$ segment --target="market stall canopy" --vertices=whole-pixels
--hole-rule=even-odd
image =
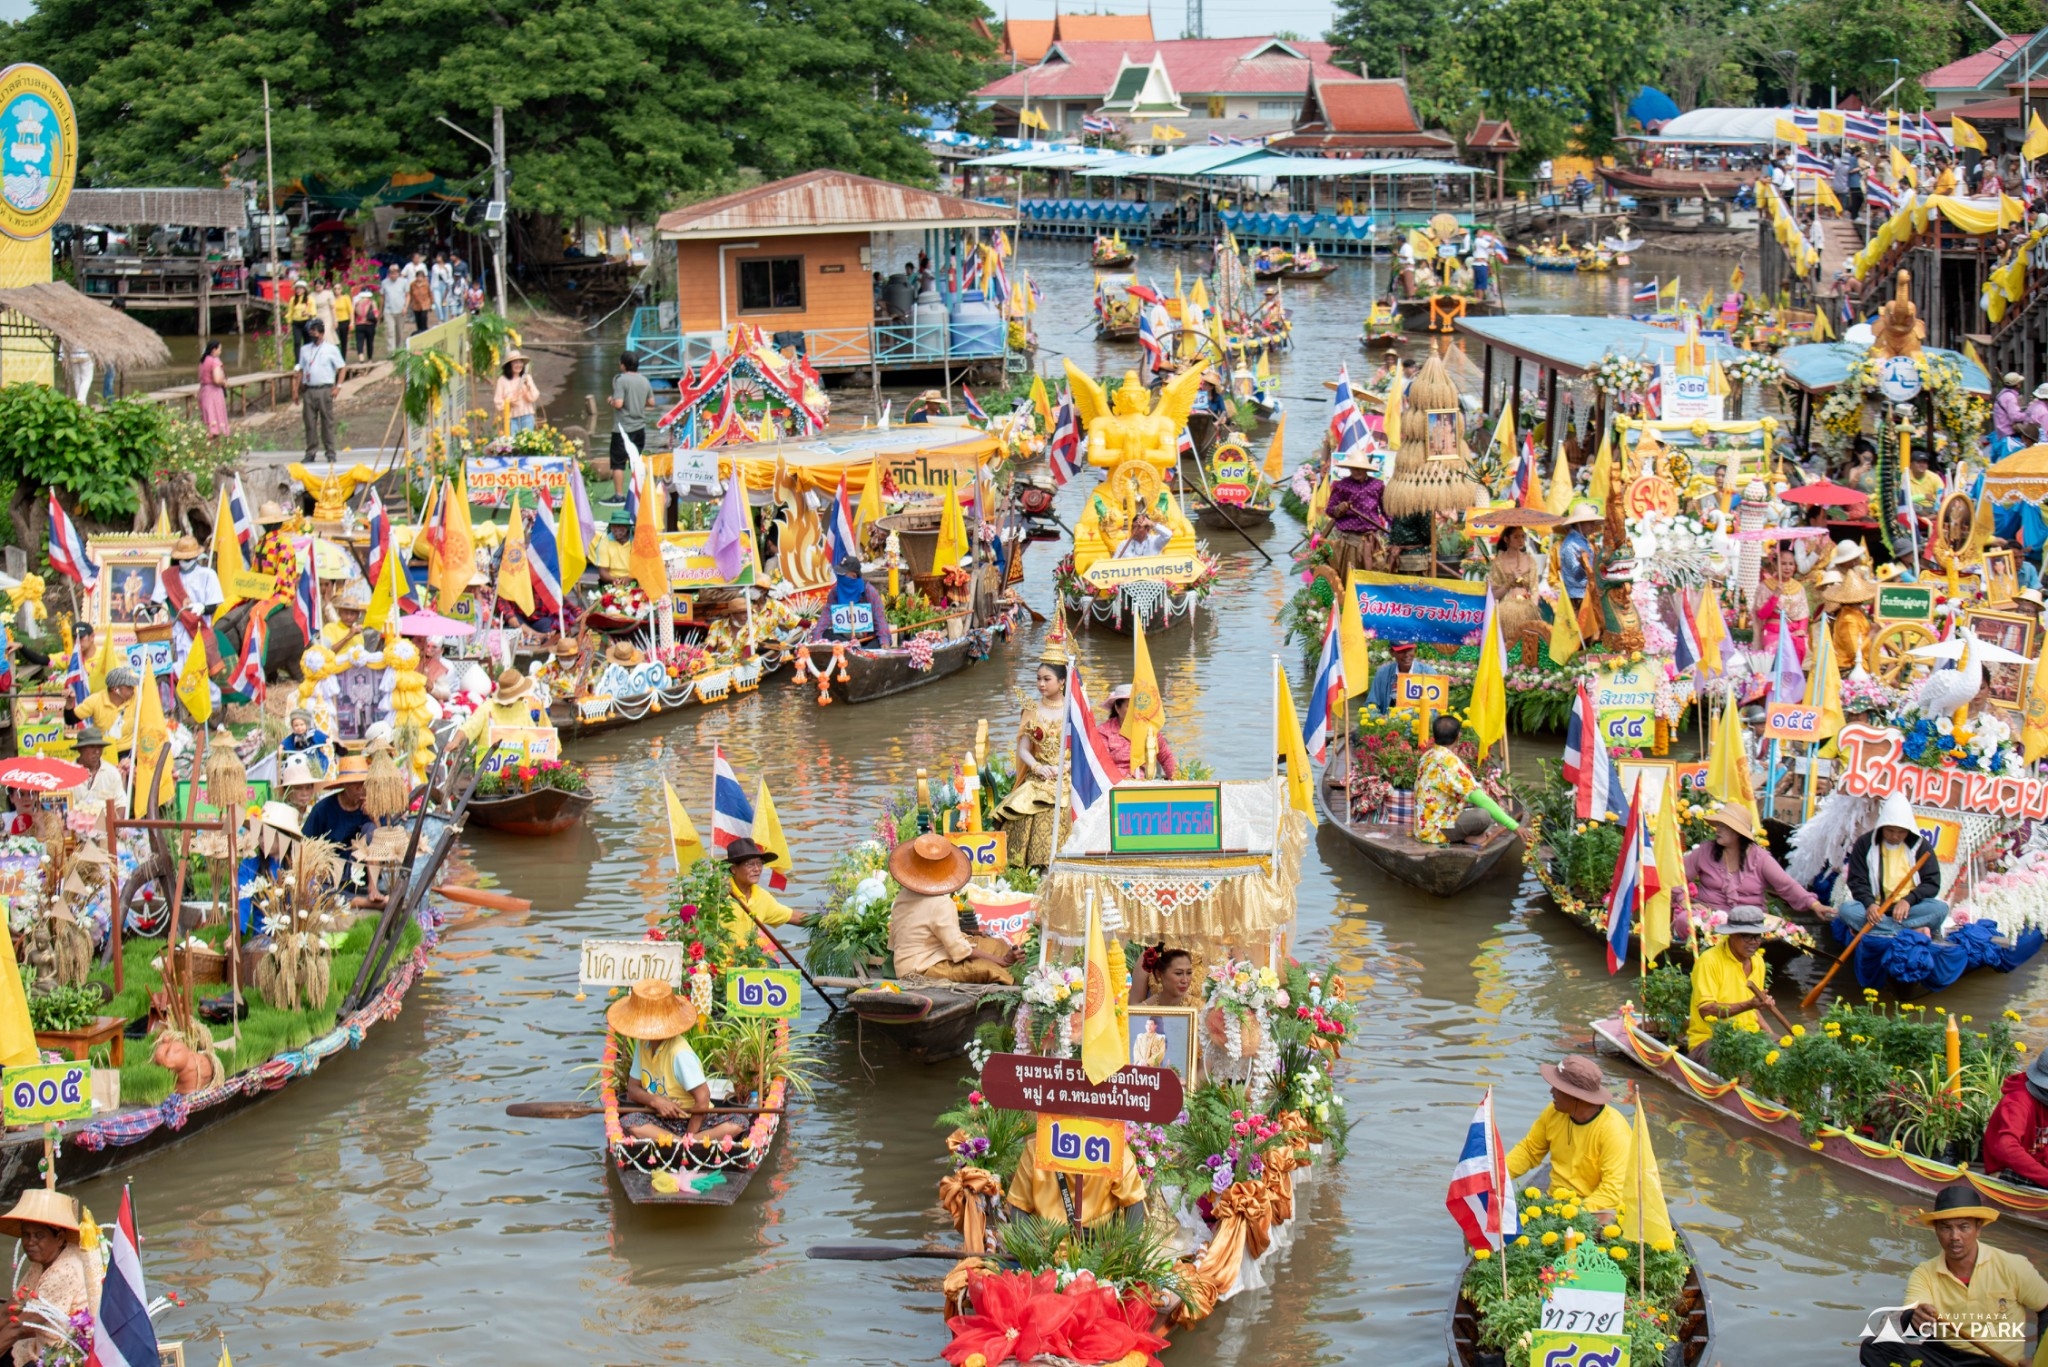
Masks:
[[[1686,342],[1683,332],[1625,319],[1559,314],[1530,314],[1507,317],[1457,319],[1458,331],[1477,337],[1490,346],[1558,371],[1564,378],[1575,378],[1593,368],[1609,353],[1655,361],[1666,357]],[[1725,363],[1743,354],[1727,343],[1703,340],[1709,362]]]
[[[58,792],[76,788],[90,781],[92,774],[82,766],[61,759],[26,756],[0,762],[0,787],[26,789],[43,792]]]
[[[1792,120],[1794,111],[1788,108],[1753,108],[1707,107],[1684,112],[1669,120],[1659,131],[1660,141],[1717,144],[1748,143],[1771,143],[1779,120]]]
[[[172,355],[158,333],[125,314],[98,302],[64,283],[48,282],[0,289],[0,309],[27,321],[28,327],[0,316],[0,334],[28,332],[40,336],[48,346],[51,338],[64,349],[84,353],[101,367],[116,370],[140,369],[169,364]]]
[[[1998,503],[2020,502],[2038,504],[2048,500],[2048,443],[2028,447],[1992,465],[1984,477],[1980,496]]]
[[[1847,506],[1862,507],[1868,503],[1869,495],[1850,487],[1827,481],[1789,489],[1780,496],[1783,502],[1813,506]]]
[[[1777,354],[1789,383],[1809,393],[1823,393],[1834,389],[1846,380],[1852,368],[1865,357],[1868,348],[1848,342],[1802,344],[1786,347]],[[1960,367],[1965,391],[1989,398],[1991,391],[1990,379],[1983,368],[1960,353],[1939,348],[1924,348],[1924,354],[1945,358]]]
[[[1293,922],[1301,859],[1311,830],[1306,819],[1288,807],[1282,779],[1221,782],[1220,818],[1222,851],[1213,853],[1110,854],[1110,801],[1106,798],[1080,814],[1040,887],[1039,906],[1046,934],[1070,945],[1082,942],[1090,891],[1098,908],[1113,900],[1124,916],[1123,938],[1151,943],[1161,939],[1213,963],[1232,950],[1240,956],[1267,949],[1271,935]]]
[[[216,187],[210,188],[74,188],[57,222],[75,225],[166,225],[184,227],[239,229],[247,227],[249,215],[243,190]]]

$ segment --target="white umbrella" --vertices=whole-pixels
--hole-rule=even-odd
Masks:
[[[1968,633],[1961,633],[1945,641],[1913,649],[1908,653],[1917,658],[1940,660],[1960,660],[1967,640],[1973,659],[1985,664],[2011,663],[2024,665],[2034,663],[2030,658],[1997,645],[1985,642]]]

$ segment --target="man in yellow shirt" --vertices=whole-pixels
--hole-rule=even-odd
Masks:
[[[1909,487],[1914,508],[1923,518],[1932,519],[1935,515],[1945,491],[1943,480],[1931,471],[1928,453],[1916,447],[1911,454]]]
[[[1876,1335],[1875,1324],[1862,1345],[1858,1360],[1867,1367],[1917,1363],[1924,1367],[1980,1367],[1994,1356],[2006,1362],[2021,1362],[2028,1330],[2028,1313],[2048,1309],[2048,1283],[2026,1259],[1980,1243],[1981,1229],[2000,1218],[1968,1184],[1958,1182],[1940,1190],[1933,1208],[1915,1218],[1933,1230],[1942,1254],[1918,1265],[1909,1277],[1906,1293],[1911,1329],[1904,1335],[1893,1325],[1889,1343]]]
[[[633,525],[625,507],[617,507],[610,511],[606,535],[595,540],[589,550],[589,562],[598,569],[600,582],[627,581],[633,578],[630,561]]]
[[[365,614],[373,599],[367,583],[360,579],[352,579],[333,601],[335,620],[322,625],[320,629],[321,643],[330,649],[340,650],[352,639],[361,634]]]
[[[482,750],[493,727],[545,727],[549,725],[545,708],[538,702],[530,677],[509,666],[498,676],[492,696],[462,722],[460,730],[476,749]]]
[[[1753,906],[1732,906],[1724,926],[1725,938],[1699,956],[1693,969],[1687,1047],[1694,1059],[1704,1062],[1705,1045],[1711,1040],[1714,1023],[1723,1020],[1743,1031],[1756,1032],[1763,1028],[1759,1010],[1775,1007],[1765,988],[1765,964],[1760,952],[1764,927],[1764,909]]]
[[[725,855],[730,867],[729,893],[735,904],[729,918],[730,929],[736,939],[742,939],[755,931],[757,922],[761,928],[790,924],[803,925],[802,913],[779,902],[761,882],[766,863],[778,858],[774,853],[763,849],[750,838],[740,837],[727,846]]]
[[[129,709],[140,681],[138,673],[133,667],[124,664],[115,666],[106,672],[106,686],[75,705],[72,711],[79,722],[97,727],[105,736],[107,751],[117,758],[126,752],[132,742],[129,730]]]
[[[1123,1165],[1116,1177],[1039,1171],[1035,1162],[1036,1139],[1027,1140],[1006,1192],[1006,1202],[1012,1207],[1050,1221],[1059,1221],[1087,1227],[1133,1207],[1142,1213],[1148,1190],[1127,1147]]]
[[[1507,1162],[1510,1178],[1516,1181],[1549,1158],[1552,1171],[1550,1186],[1595,1214],[1602,1224],[1614,1221],[1625,1204],[1624,1197],[1632,1172],[1633,1137],[1627,1122],[1613,1108],[1615,1098],[1605,1089],[1601,1069],[1592,1059],[1572,1056],[1555,1065],[1543,1064],[1539,1071],[1552,1090],[1552,1105],[1541,1113],[1525,1138],[1510,1151]]]

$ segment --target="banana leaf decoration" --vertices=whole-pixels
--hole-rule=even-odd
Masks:
[[[1877,464],[1877,496],[1880,513],[1878,519],[1881,538],[1887,553],[1897,555],[1894,543],[1894,527],[1898,520],[1902,491],[1901,468],[1904,464],[1903,460],[1894,461],[1881,454]]]

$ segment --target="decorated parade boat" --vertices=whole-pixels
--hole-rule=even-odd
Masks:
[[[1233,432],[1219,444],[1208,460],[1200,465],[1201,491],[1196,503],[1196,521],[1207,528],[1239,531],[1270,522],[1274,507],[1271,479],[1252,458],[1242,433]],[[1265,464],[1274,469],[1279,469],[1280,434],[1276,432],[1273,450]]]
[[[1427,843],[1413,835],[1413,793],[1404,805],[1391,796],[1370,814],[1375,819],[1359,819],[1350,781],[1351,761],[1342,755],[1331,758],[1320,791],[1325,815],[1336,830],[1383,873],[1437,897],[1451,898],[1492,874],[1523,844],[1516,835],[1498,826],[1486,832],[1478,843]],[[1502,805],[1513,817],[1520,818],[1522,808],[1514,798],[1504,796]],[[1409,814],[1406,820],[1388,814],[1404,810]],[[1482,782],[1499,777],[1480,771]],[[1493,770],[1502,771],[1505,767],[1496,760]]]
[[[1115,274],[1097,277],[1095,284],[1094,307],[1096,319],[1096,338],[1102,341],[1132,341],[1138,337],[1140,330],[1140,316],[1145,300],[1129,292],[1139,284],[1133,274]]]
[[[1120,270],[1134,264],[1135,252],[1123,241],[1119,230],[1106,238],[1098,234],[1091,245],[1090,264],[1098,270]]]
[[[1663,1364],[1667,1367],[1702,1367],[1713,1362],[1713,1314],[1706,1282],[1701,1278],[1690,1242],[1682,1230],[1676,1232],[1676,1256],[1683,1259],[1684,1269],[1675,1293],[1668,1297],[1669,1308],[1651,1312],[1664,1317],[1642,1334],[1649,1352],[1632,1355],[1628,1360]],[[1446,1332],[1449,1367],[1481,1367],[1514,1359],[1514,1353],[1503,1354],[1501,1344],[1481,1342],[1485,1316],[1471,1293],[1482,1286],[1490,1294],[1499,1275],[1489,1260],[1468,1259],[1449,1308]],[[1629,1274],[1618,1271],[1592,1238],[1578,1247],[1588,1250],[1591,1257],[1609,1263],[1606,1269],[1593,1261],[1585,1278],[1574,1277],[1571,1286],[1618,1301],[1625,1292]],[[1604,1271],[1608,1279],[1603,1283],[1594,1279]],[[1580,1229],[1581,1234],[1594,1235],[1592,1229]]]

